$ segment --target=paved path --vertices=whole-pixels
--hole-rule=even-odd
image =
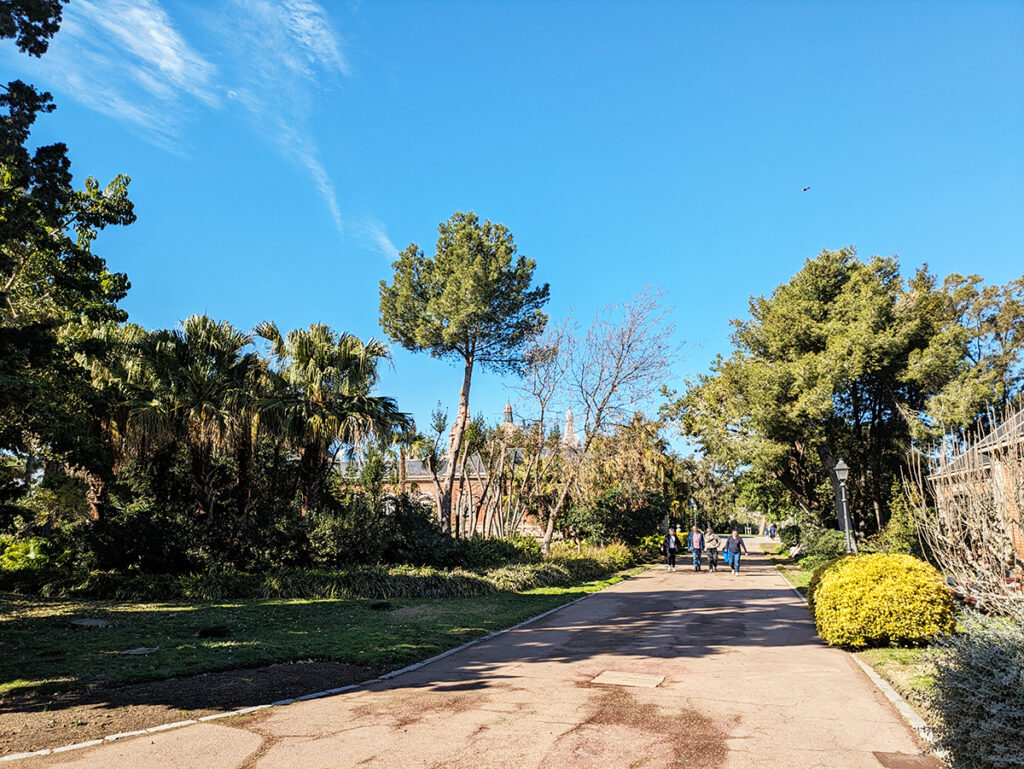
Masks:
[[[819,642],[804,605],[762,556],[745,561],[743,574],[695,572],[683,564],[675,574],[653,569],[536,622],[369,689],[274,709],[249,718],[197,725],[26,762],[33,767],[203,769],[331,769],[343,767],[399,767],[406,769],[660,768],[681,766],[798,769],[882,766],[872,751],[919,753],[916,737],[848,655]],[[662,681],[655,687],[598,684],[592,679],[607,671],[636,675],[634,683]]]

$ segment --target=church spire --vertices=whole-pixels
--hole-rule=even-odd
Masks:
[[[562,432],[561,442],[564,447],[571,449],[578,449],[580,445],[578,437],[575,429],[574,418],[570,407],[566,413],[564,428]]]
[[[507,399],[506,405],[504,408],[504,424],[513,424],[512,408],[509,400]]]

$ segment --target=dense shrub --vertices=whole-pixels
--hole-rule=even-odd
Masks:
[[[827,572],[838,563],[845,558],[854,556],[843,555],[829,560],[816,566],[808,583],[806,596],[810,610],[813,614],[814,608],[815,596],[821,581]]]
[[[816,590],[814,613],[819,635],[831,645],[858,647],[891,644],[919,643],[951,630],[954,624],[953,599],[940,574],[931,566],[910,556],[894,554],[870,554],[842,560],[826,571]]]
[[[517,591],[537,587],[565,585],[604,577],[635,565],[635,555],[623,545],[612,545],[605,548],[585,547],[578,551],[572,547],[556,547],[548,558],[540,562],[515,562],[485,571],[405,565],[388,567],[373,565],[353,566],[332,570],[297,569],[279,570],[263,574],[232,571],[216,571],[178,575],[141,573],[137,571],[94,571],[85,575],[53,575],[41,570],[0,571],[0,589],[14,592],[99,599],[146,601],[167,600],[216,600],[242,598],[429,598],[485,595],[500,591]],[[530,552],[530,547],[506,541],[498,549],[513,548],[518,553]]]
[[[973,614],[963,617],[963,631],[944,640],[935,661],[932,687],[927,691],[929,709],[937,716],[938,723],[935,729],[939,747],[948,751],[953,766],[975,769],[1006,769],[1024,766],[1024,624],[1020,620],[988,619]]]
[[[846,550],[846,538],[843,532],[830,529],[805,529],[801,538],[801,543],[803,547],[801,558],[816,557],[823,563],[844,554]]]
[[[801,528],[798,524],[791,524],[782,528],[779,533],[780,543],[788,548],[796,546],[800,542]]]
[[[910,503],[900,484],[896,482],[893,486],[890,504],[891,517],[881,532],[861,541],[858,546],[861,552],[903,553],[921,557],[923,551]]]
[[[661,547],[664,540],[664,535],[660,534],[653,534],[643,538],[634,549],[640,559],[647,561],[655,561],[660,559],[661,555]]]
[[[598,544],[613,542],[623,542],[633,546],[638,543],[660,524],[668,510],[668,503],[661,494],[649,493],[640,494],[632,493],[620,484],[615,484],[586,504],[568,509],[560,522],[563,534],[566,538]]]
[[[21,540],[17,540],[11,537],[0,537],[0,570],[9,571],[35,570],[44,568],[49,562],[47,551],[49,544],[47,540],[41,537],[32,537]]]

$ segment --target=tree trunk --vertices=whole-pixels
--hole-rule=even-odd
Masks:
[[[557,517],[560,513],[562,508],[566,502],[571,484],[568,478],[562,488],[556,503],[549,511],[548,519],[544,535],[541,544],[542,553],[546,555],[549,551],[555,527]],[[575,476],[575,469],[570,473]]]
[[[82,480],[86,485],[86,500],[89,506],[89,513],[92,521],[99,522],[104,519],[106,500],[106,481],[97,474],[80,465],[65,465],[65,471],[68,476]]]
[[[397,481],[399,494],[407,492],[406,483],[406,449],[404,444],[399,446],[399,458],[397,472]]]
[[[451,534],[452,493],[456,474],[456,467],[469,415],[469,397],[474,360],[472,354],[465,358],[464,379],[460,391],[458,409],[455,422],[452,429],[450,443],[447,454],[447,464],[441,484],[441,497],[439,501],[439,509],[442,529],[447,534]]]
[[[199,446],[194,446],[191,450],[191,464],[197,514],[201,517],[206,517],[212,515],[214,500],[212,459],[212,448],[205,442],[201,442]]]
[[[318,500],[323,481],[323,467],[325,460],[316,444],[310,444],[301,449],[299,472],[300,480],[301,515],[306,516],[315,505]]]

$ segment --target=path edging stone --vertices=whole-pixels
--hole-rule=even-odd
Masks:
[[[160,725],[137,731],[109,735],[91,740],[63,746],[0,756],[0,763],[10,762],[27,758],[46,756],[98,745],[126,738],[161,732],[233,716],[243,715],[270,708],[341,694],[379,682],[392,679],[448,657],[463,650],[531,624],[603,591],[604,588],[584,595],[529,618],[515,625],[492,632],[419,662],[363,682],[311,693],[269,703],[213,714],[196,719],[192,719]],[[648,569],[623,577],[621,583],[649,570]]]
[[[859,658],[856,654],[847,652],[860,668],[890,702],[904,719],[914,730],[934,754],[946,763],[948,754],[944,751],[938,751],[931,748],[935,739],[934,733],[924,720],[902,696],[882,677],[869,665]],[[809,602],[806,597],[797,590],[773,564],[776,573],[809,609]]]

